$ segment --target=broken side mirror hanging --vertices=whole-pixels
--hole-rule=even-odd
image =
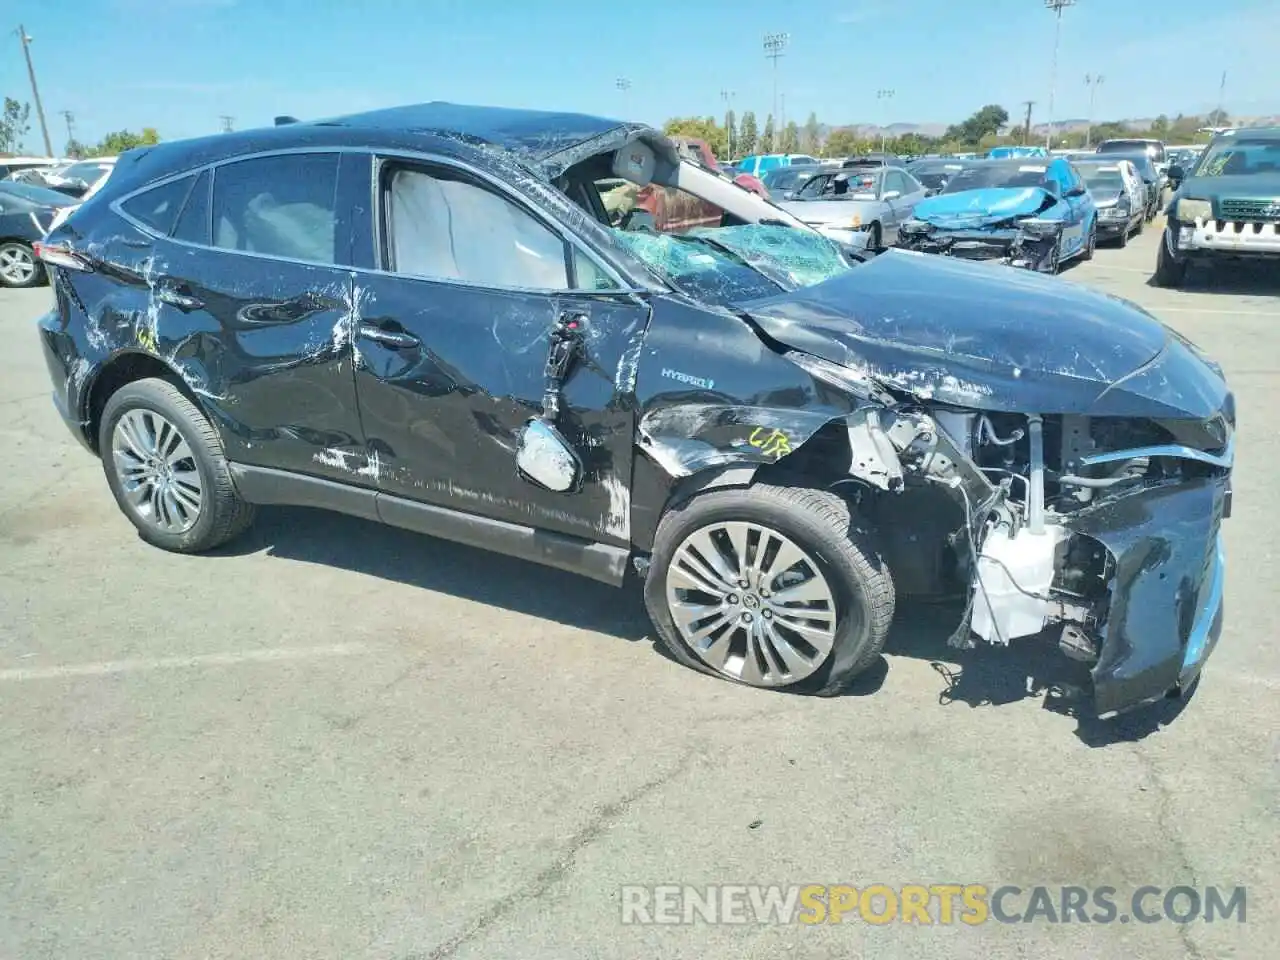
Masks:
[[[516,454],[517,470],[521,477],[552,492],[571,492],[579,487],[582,475],[582,462],[572,445],[563,435],[556,425],[560,410],[563,386],[582,350],[582,327],[585,317],[578,315],[564,315],[552,330],[546,368],[546,386],[542,403],[542,416],[527,421],[521,433]]]

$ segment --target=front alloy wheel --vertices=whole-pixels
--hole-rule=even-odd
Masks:
[[[155,411],[144,409],[128,410],[117,422],[112,437],[112,458],[122,492],[129,509],[141,520],[168,534],[181,534],[191,529],[199,518],[204,496],[203,485],[192,450],[175,425]]]
[[[814,672],[830,655],[836,633],[836,604],[832,589],[814,558],[783,534],[757,523],[721,522],[695,530],[678,547],[666,575],[667,602],[680,637],[708,666],[729,677],[754,686],[779,686],[799,682]]]

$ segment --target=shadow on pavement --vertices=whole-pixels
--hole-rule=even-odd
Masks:
[[[280,507],[261,510],[253,528],[242,538],[216,552],[223,555],[242,555],[265,551],[270,556],[343,569],[461,598],[630,641],[644,640],[651,630],[639,590],[621,590],[576,575],[455,543],[327,511]]]
[[[1003,705],[1031,698],[1041,698],[1044,709],[1077,720],[1076,736],[1090,748],[1140,740],[1172,721],[1186,707],[1186,700],[1166,700],[1109,720],[1100,719],[1093,710],[1088,667],[1061,654],[1050,633],[1014,640],[1006,649],[979,641],[970,649],[949,648],[947,641],[959,623],[963,612],[961,603],[939,604],[913,604],[900,608],[885,652],[929,661],[943,682],[937,698],[940,705],[965,704],[973,708]]]
[[[221,555],[244,555],[265,551],[269,556],[339,568],[461,598],[629,641],[653,640],[640,589],[618,589],[568,573],[462,545],[339,514],[301,508],[263,508],[253,529],[243,538],[216,552]],[[1173,719],[1185,704],[1167,700],[1150,709],[1104,722],[1091,715],[1086,667],[1063,656],[1047,636],[1021,639],[1003,649],[980,642],[968,650],[946,645],[963,612],[960,603],[924,603],[903,597],[884,652],[929,661],[939,675],[939,705],[998,706],[1040,696],[1045,708],[1077,720],[1076,736],[1091,747],[1142,739]],[[890,666],[882,656],[875,665],[856,678],[840,696],[862,697],[880,691]],[[671,660],[660,645],[657,651]]]
[[[1273,263],[1249,262],[1230,262],[1207,266],[1192,263],[1184,281],[1177,289],[1181,291],[1201,293],[1217,293],[1236,296],[1280,296],[1280,276]],[[1147,286],[1159,288],[1152,275],[1146,282]]]

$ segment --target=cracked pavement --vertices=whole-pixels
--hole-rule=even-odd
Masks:
[[[0,958],[130,957],[615,958],[917,957],[1078,959],[1265,956],[1280,933],[1277,824],[1280,664],[1272,602],[1280,521],[1270,510],[1280,451],[1273,413],[1280,396],[1280,281],[1247,271],[1174,293],[1146,286],[1158,234],[1152,229],[1124,250],[1105,248],[1063,277],[1134,299],[1190,336],[1223,363],[1237,393],[1241,426],[1233,517],[1228,523],[1227,629],[1192,703],[1167,727],[1085,723],[1052,708],[1025,678],[1041,664],[1035,643],[961,653],[944,646],[955,611],[915,606],[898,618],[884,666],[842,699],[818,700],[739,689],[680,668],[653,650],[639,597],[541,568],[346,518],[298,510],[266,510],[246,540],[213,556],[175,557],[145,546],[114,507],[97,463],[73,443],[53,411],[32,322],[48,301],[48,291],[0,291],[0,437],[8,464],[0,479],[0,930]],[[1248,886],[1248,922],[949,926],[622,926],[619,888],[622,883],[943,884]]]

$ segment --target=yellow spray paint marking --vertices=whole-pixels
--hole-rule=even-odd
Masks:
[[[777,429],[769,431],[762,427],[756,427],[751,434],[748,441],[749,445],[759,449],[764,455],[772,457],[776,460],[792,452],[790,441],[786,434]]]
[[[137,337],[138,343],[143,347],[155,353],[158,348],[155,332],[148,327],[143,326],[138,328]]]

